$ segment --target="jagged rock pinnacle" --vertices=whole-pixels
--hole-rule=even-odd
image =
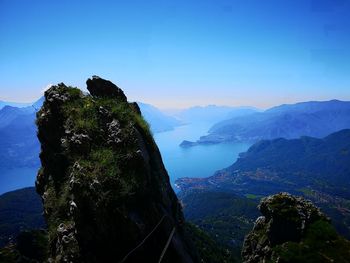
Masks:
[[[85,95],[78,89],[61,84],[51,87],[45,94],[45,101],[37,115],[38,137],[41,144],[41,160],[42,166],[38,173],[36,184],[37,191],[42,197],[45,217],[47,222],[50,249],[49,262],[83,262],[87,263],[106,262],[158,262],[163,249],[168,244],[163,262],[173,263],[182,262],[190,263],[197,262],[196,257],[185,238],[183,213],[177,198],[172,188],[158,149],[137,105],[129,104],[122,90],[111,82],[95,76],[87,80],[87,87],[92,96]]]

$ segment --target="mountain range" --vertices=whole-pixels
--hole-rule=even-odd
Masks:
[[[244,116],[260,111],[257,108],[248,106],[242,106],[238,107],[230,106],[206,105],[208,106],[196,106],[181,110],[171,114],[186,123],[208,123],[213,124],[217,122],[240,116]]]
[[[1,149],[0,154],[0,168],[29,167],[39,167],[39,160],[38,155],[40,147],[36,135],[35,121],[37,108],[40,108],[40,104],[41,100],[39,100],[32,105],[20,108],[6,105],[0,111],[0,145]]]
[[[1,109],[6,106],[19,107],[19,108],[23,107],[27,107],[32,105],[32,103],[21,103],[15,102],[1,101],[0,99],[0,109]]]
[[[179,119],[164,113],[160,110],[152,105],[140,102],[137,102],[138,106],[139,106],[143,116],[147,121],[150,125],[151,130],[154,134],[155,133],[173,130],[176,127],[184,124],[184,122]]]
[[[350,102],[346,101],[332,100],[330,101],[317,101],[303,102],[294,104],[277,106],[261,112],[256,112],[248,115],[235,117],[223,121],[219,121],[210,128],[209,134],[201,137],[196,143],[186,144],[190,146],[198,144],[218,143],[222,142],[233,141],[256,142],[263,139],[273,139],[282,137],[288,139],[298,138],[301,136],[309,136],[321,138],[333,132],[343,129],[350,128]]]

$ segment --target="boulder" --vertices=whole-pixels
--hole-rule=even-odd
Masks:
[[[127,102],[127,98],[122,90],[117,86],[110,81],[108,80],[103,79],[97,76],[92,76],[94,77],[90,78],[86,81],[88,91],[89,91],[92,96],[99,97],[104,97],[117,99],[123,101]]]

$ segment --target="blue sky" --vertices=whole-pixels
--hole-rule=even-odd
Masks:
[[[130,100],[144,101],[162,108],[173,108],[209,104],[232,105],[249,105],[262,107],[307,100],[350,99],[350,0],[303,0],[181,1],[78,1],[0,0],[0,100],[31,101],[39,97],[46,86],[60,82],[84,88],[86,79],[94,74],[111,80],[123,89]]]

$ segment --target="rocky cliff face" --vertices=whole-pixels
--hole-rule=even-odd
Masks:
[[[97,77],[87,80],[87,88],[91,94],[85,95],[77,88],[68,87],[62,83],[52,87],[45,92],[45,102],[37,115],[38,137],[41,143],[41,152],[40,157],[42,165],[37,177],[36,188],[43,200],[44,212],[48,225],[50,257],[53,262],[158,262],[164,252],[161,262],[196,262],[195,253],[186,240],[183,225],[184,221],[181,207],[172,189],[158,149],[146,124],[141,116],[137,104],[129,104],[122,90],[111,82]]]
[[[253,230],[246,236],[242,251],[243,262],[249,263],[264,262],[347,262],[350,257],[350,242],[339,236],[331,225],[329,219],[316,207],[311,202],[306,200],[301,197],[296,197],[283,192],[263,199],[259,206],[260,211],[263,215],[256,220]]]

